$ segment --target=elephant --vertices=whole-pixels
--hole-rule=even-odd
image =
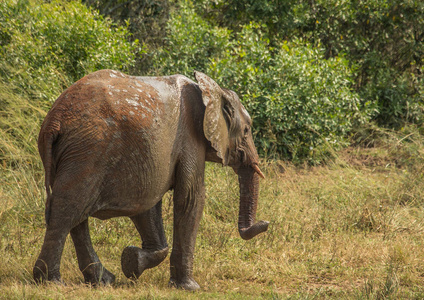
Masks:
[[[79,267],[86,282],[93,285],[114,283],[115,276],[102,265],[93,247],[89,232],[88,217],[94,217],[102,220],[114,217],[127,216],[132,220],[142,240],[142,247],[129,246],[124,249],[121,256],[121,267],[126,277],[136,279],[147,269],[158,266],[168,255],[168,246],[163,227],[162,212],[162,198],[167,191],[173,190],[173,242],[170,260],[170,286],[188,290],[196,290],[200,287],[193,277],[193,265],[195,242],[205,201],[204,173],[206,160],[234,168],[239,180],[240,196],[238,227],[240,236],[247,240],[268,229],[269,221],[255,221],[258,200],[259,178],[264,176],[259,167],[259,159],[251,132],[252,120],[235,92],[221,87],[203,72],[194,71],[196,82],[183,75],[156,77],[130,76],[115,70],[100,70],[85,76],[66,89],[53,104],[42,124],[38,139],[38,148],[45,172],[45,187],[47,196],[45,208],[46,231],[42,247],[33,269],[33,277],[36,282],[60,281],[60,262],[66,238],[70,234],[75,247]]]

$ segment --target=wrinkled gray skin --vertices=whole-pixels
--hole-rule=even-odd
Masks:
[[[203,73],[195,72],[196,83],[181,75],[165,77],[134,77],[110,70],[102,70],[86,76],[67,89],[56,101],[44,121],[39,136],[38,146],[45,170],[47,198],[46,205],[46,232],[43,246],[33,269],[35,281],[60,280],[60,261],[66,237],[70,233],[75,246],[79,265],[86,282],[93,284],[108,284],[114,282],[115,276],[103,267],[91,243],[88,224],[88,216],[104,219],[121,216],[129,216],[134,223],[142,239],[142,248],[130,246],[124,249],[121,260],[123,272],[127,277],[138,278],[145,269],[156,267],[169,253],[161,215],[162,196],[169,190],[173,190],[174,216],[173,244],[170,262],[170,285],[189,290],[195,290],[200,287],[192,277],[195,240],[205,199],[204,179],[205,161],[218,162],[232,167],[239,176],[240,196],[239,231],[243,239],[249,239],[268,229],[268,221],[254,224],[258,195],[259,175],[263,176],[258,167],[258,157],[252,138],[250,117],[233,91],[221,88],[211,79]]]

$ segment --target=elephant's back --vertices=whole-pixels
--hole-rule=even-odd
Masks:
[[[152,126],[163,114],[164,99],[160,92],[150,85],[139,81],[132,77],[116,71],[110,70],[101,70],[86,76],[75,83],[61,94],[54,104],[47,117],[47,118],[60,119],[65,127],[79,126],[82,123],[90,124],[94,122],[103,122],[107,125],[118,125],[125,129],[134,125],[138,127],[148,128]]]
[[[143,139],[154,142],[156,137],[161,135],[172,136],[177,129],[180,112],[180,102],[177,89],[171,77],[164,79],[129,76],[117,71],[109,70],[101,70],[88,75],[78,81],[62,93],[56,101],[47,115],[43,124],[43,128],[47,128],[54,124],[60,123],[60,134],[77,138],[87,138],[99,142],[116,142],[116,139],[138,139]]]

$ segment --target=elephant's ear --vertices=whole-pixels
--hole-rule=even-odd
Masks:
[[[205,137],[210,141],[212,146],[217,152],[217,154],[222,160],[223,165],[228,165],[230,149],[229,132],[230,119],[226,121],[225,117],[229,118],[228,112],[224,118],[224,110],[225,101],[223,98],[223,92],[220,86],[216,82],[206,75],[195,70],[194,75],[202,92],[203,103],[206,105],[204,120],[203,121],[203,126]]]

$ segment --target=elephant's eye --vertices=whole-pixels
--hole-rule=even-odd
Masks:
[[[246,125],[244,129],[244,134],[245,136],[249,134],[250,130],[250,126]]]

